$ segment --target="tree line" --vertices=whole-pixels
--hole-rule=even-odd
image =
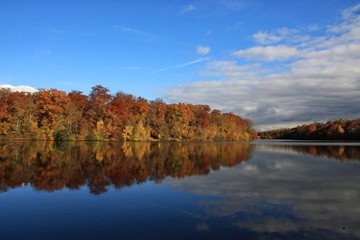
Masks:
[[[334,121],[330,121],[326,123],[316,123],[304,125],[292,128],[272,130],[258,133],[261,139],[283,139],[306,140],[360,140],[360,120],[353,120],[341,119]]]
[[[152,101],[121,92],[111,95],[109,89],[97,84],[87,96],[80,91],[75,90],[68,93],[55,89],[43,90],[33,93],[13,92],[8,89],[0,89],[0,138],[16,138],[58,140],[107,140],[134,141],[143,140],[210,141],[248,141],[257,137],[256,131],[252,129],[251,121],[231,113],[223,113],[206,105],[196,105],[180,103],[176,104],[166,104],[163,100],[159,99]]]

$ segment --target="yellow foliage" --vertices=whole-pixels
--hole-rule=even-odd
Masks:
[[[129,125],[126,125],[123,131],[123,134],[122,135],[124,140],[127,141],[132,139],[133,126]]]
[[[342,134],[346,131],[340,126],[339,125],[337,129],[338,133]]]

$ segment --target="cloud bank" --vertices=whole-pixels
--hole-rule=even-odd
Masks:
[[[0,89],[5,88],[5,89],[9,89],[14,92],[28,92],[33,93],[38,91],[38,90],[30,86],[26,86],[22,85],[18,86],[8,85],[10,84],[3,84],[5,85],[0,85]]]
[[[311,36],[312,31],[318,30],[311,26],[304,30],[283,28],[270,32],[259,31],[253,35],[255,42],[262,45],[234,51],[229,55],[237,59],[229,62],[222,59],[206,63],[198,75],[207,78],[212,78],[212,81],[200,81],[174,87],[165,93],[168,100],[188,102],[198,104],[207,104],[225,111],[231,111],[253,121],[257,129],[268,129],[276,127],[284,127],[316,121],[327,121],[341,118],[360,119],[360,4],[353,7],[343,11],[339,21],[335,25],[327,26],[325,33],[321,36],[317,35]]]
[[[240,50],[234,53],[235,57],[240,57],[252,60],[269,61],[282,60],[286,60],[299,55],[299,53],[296,48],[284,46],[285,45],[280,45],[276,46],[256,47],[255,47],[244,50]]]

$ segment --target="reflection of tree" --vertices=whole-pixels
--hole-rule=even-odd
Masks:
[[[251,154],[254,145],[245,144],[197,143],[149,143],[139,142],[131,143],[127,142],[119,143],[90,142],[80,143],[64,142],[60,144],[55,144],[47,142],[13,142],[0,144],[1,155],[0,160],[0,191],[5,191],[9,188],[13,188],[28,184],[39,190],[52,191],[59,190],[65,187],[76,190],[87,183],[92,194],[100,194],[107,191],[107,186],[112,185],[116,188],[142,183],[148,180],[160,181],[168,176],[178,178],[195,175],[204,175],[213,170],[218,170],[222,166],[231,167],[251,158]]]
[[[329,145],[325,146],[319,145],[305,145],[307,146],[299,145],[264,145],[265,148],[278,149],[288,150],[293,151],[299,152],[304,154],[308,154],[319,157],[324,156],[330,158],[335,158],[342,161],[353,160],[360,160],[360,147],[358,146],[351,146],[337,145],[339,146]]]
[[[198,205],[205,212],[202,219],[209,227],[213,235],[220,226],[237,226],[242,230],[251,232],[246,239],[360,239],[359,217],[360,209],[360,188],[359,184],[360,180],[359,170],[360,162],[354,161],[341,162],[334,160],[333,156],[342,156],[341,161],[352,152],[359,154],[359,147],[343,146],[344,147],[335,146],[330,152],[331,160],[325,157],[317,158],[312,155],[321,156],[329,156],[324,154],[329,146],[298,146],[268,145],[257,145],[257,151],[252,161],[240,165],[231,171],[227,171],[205,177],[184,179],[181,183],[169,181],[170,185],[178,190],[198,196],[211,196],[198,201]],[[223,196],[217,199],[212,196]],[[209,220],[215,217],[216,221]],[[352,159],[359,159],[357,156]]]

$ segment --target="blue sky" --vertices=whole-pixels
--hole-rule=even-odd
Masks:
[[[242,0],[156,1],[137,0],[128,1],[0,1],[0,85],[25,86],[36,88],[54,88],[65,91],[80,90],[88,94],[93,86],[99,84],[109,88],[112,93],[121,91],[150,99],[163,98],[168,102],[183,102],[197,104],[206,104],[224,111],[231,111],[253,121],[258,129],[289,126],[316,121],[334,120],[341,117],[354,119],[360,117],[360,82],[359,77],[360,38],[359,23],[360,1],[346,0],[291,1],[273,0],[246,1]]]

